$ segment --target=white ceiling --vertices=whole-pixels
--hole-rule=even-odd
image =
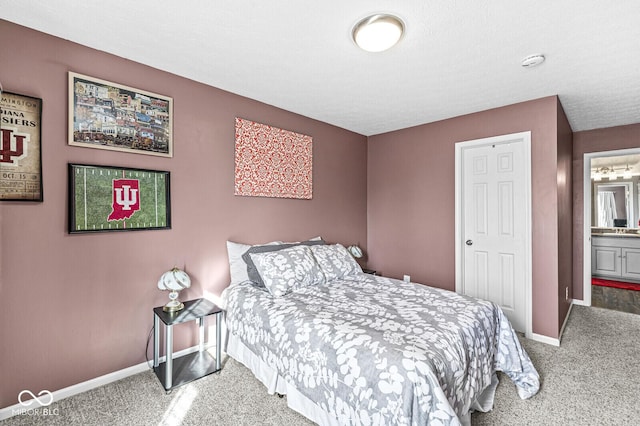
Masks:
[[[169,1],[165,0],[0,0],[0,18],[16,23],[319,120],[368,136],[542,97],[558,94],[574,132],[640,122],[640,0],[519,0],[409,0],[401,1],[355,0],[302,1],[212,0]],[[359,50],[349,37],[355,22],[374,12],[392,12],[406,23],[406,34],[398,45],[385,52],[374,54]],[[519,64],[527,55],[543,53],[547,60],[537,68],[525,69]]]

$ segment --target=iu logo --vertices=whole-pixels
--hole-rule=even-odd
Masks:
[[[0,163],[18,166],[17,161],[27,156],[27,149],[29,138],[27,134],[20,134],[14,129],[9,129],[5,128],[0,130],[1,134],[0,157]]]
[[[113,221],[128,219],[137,211],[140,210],[139,183],[138,179],[114,179],[112,184],[113,188],[113,196],[112,211],[106,220]]]

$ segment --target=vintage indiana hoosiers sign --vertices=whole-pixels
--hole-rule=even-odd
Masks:
[[[41,117],[42,99],[2,91],[0,103],[0,200],[27,201],[43,201],[42,184],[41,147]]]

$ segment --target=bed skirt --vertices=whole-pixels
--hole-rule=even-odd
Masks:
[[[276,394],[287,395],[287,405],[294,410],[321,426],[334,426],[340,424],[339,420],[322,409],[315,403],[298,391],[294,386],[278,375],[276,370],[264,362],[248,348],[231,332],[228,336],[226,353],[230,356],[247,367],[259,381],[264,384],[269,394]],[[496,374],[494,373],[491,384],[487,386],[472,405],[472,411],[479,411],[486,412],[492,410],[496,389],[499,382]],[[462,425],[467,426],[471,424],[471,411],[465,416],[459,419]]]
[[[276,393],[287,396],[287,405],[293,410],[298,412],[312,421],[322,426],[332,426],[341,424],[336,418],[320,408],[317,404],[309,399],[297,390],[294,386],[278,375],[277,371],[264,362],[241,342],[234,334],[229,332],[226,352],[230,356],[247,367],[254,375],[257,379],[265,385],[269,394]]]

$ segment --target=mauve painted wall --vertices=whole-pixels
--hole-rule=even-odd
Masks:
[[[573,250],[574,254],[573,269],[573,299],[583,300],[584,296],[584,275],[583,270],[584,260],[583,239],[584,213],[584,154],[640,147],[640,124],[629,125],[578,132],[573,133]]]
[[[229,282],[225,240],[256,243],[277,239],[298,240],[320,235],[331,242],[358,243],[367,251],[366,219],[367,163],[367,141],[366,137],[151,68],[0,20],[0,56],[3,60],[0,77],[5,90],[43,98],[43,120],[42,124],[44,193],[44,203],[0,202],[1,261],[0,266],[0,378],[0,407],[16,404],[18,392],[26,388],[36,393],[43,389],[53,391],[143,362],[147,337],[152,324],[152,308],[166,302],[168,294],[155,289],[159,275],[175,265],[186,268],[192,279],[192,288],[180,294],[183,301],[206,294],[219,295]],[[174,97],[174,155],[172,159],[67,146],[67,75],[69,70]],[[67,162],[167,170],[171,172],[172,230],[71,235],[67,234]],[[234,197],[234,120],[237,116],[313,136],[313,200],[300,200]],[[196,328],[185,324],[175,330],[176,351],[195,342]]]
[[[559,336],[558,287],[559,270],[558,195],[557,110],[560,106],[557,97],[553,96],[370,137],[368,163],[368,230],[369,266],[388,276],[402,278],[403,274],[410,274],[411,280],[451,290],[455,290],[455,248],[454,233],[455,193],[454,148],[456,142],[531,130],[532,134],[532,188],[533,210],[532,214],[533,250],[533,332],[554,338]]]
[[[558,199],[558,293],[558,330],[561,329],[570,308],[572,295],[573,247],[573,204],[572,181],[572,154],[573,132],[558,98],[557,106],[558,166],[557,177]]]

